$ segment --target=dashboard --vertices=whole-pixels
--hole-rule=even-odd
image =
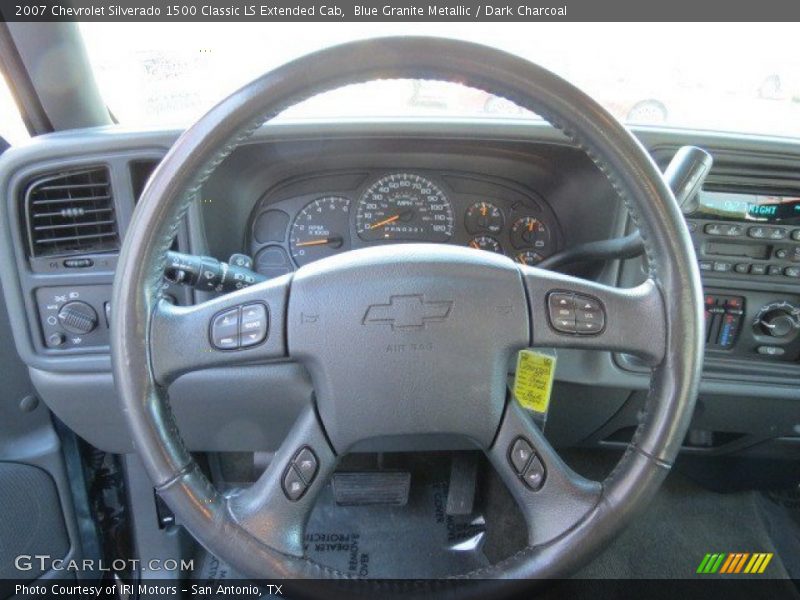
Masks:
[[[394,169],[389,168],[375,171],[337,172],[311,175],[287,182],[267,192],[255,207],[248,222],[247,245],[256,271],[269,277],[277,276],[319,259],[352,249],[384,244],[419,242],[456,244],[505,255],[523,264],[534,265],[561,248],[563,237],[559,223],[546,201],[534,192],[510,181],[467,173]]]
[[[495,253],[530,264],[575,245],[624,236],[635,227],[621,199],[595,165],[557,131],[543,124],[384,121],[269,124],[220,164],[190,208],[173,246],[176,251],[228,260],[234,254],[246,256],[260,273],[273,278],[331,255],[369,246],[421,242],[457,245]],[[121,453],[131,451],[129,433],[117,407],[108,346],[110,302],[118,252],[145,183],[180,131],[130,131],[112,128],[42,136],[0,158],[0,275],[18,352],[28,368],[38,394],[58,418],[98,448]],[[698,407],[683,451],[701,454],[758,454],[800,457],[800,436],[797,431],[800,397],[800,249],[800,144],[789,140],[645,129],[634,133],[663,169],[681,145],[699,145],[716,158],[696,211],[687,216],[706,296],[706,353]],[[275,449],[315,391],[300,365],[288,362],[194,372],[181,377],[170,387],[170,400],[189,448],[203,451],[246,451]],[[577,445],[623,447],[636,425],[649,382],[649,370],[630,357],[611,353],[561,349],[546,435],[558,446]],[[648,276],[643,258],[564,265],[568,273],[618,287],[634,287]],[[199,303],[215,294],[175,286],[165,290],[179,304]],[[264,387],[264,369],[269,369],[270,387]]]

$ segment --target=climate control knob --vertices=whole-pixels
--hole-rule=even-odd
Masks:
[[[800,308],[786,301],[772,302],[762,307],[757,314],[754,320],[754,326],[757,332],[781,340],[787,341],[797,336],[800,331]]]
[[[65,304],[59,309],[57,317],[64,330],[70,333],[83,335],[89,333],[94,330],[98,323],[98,317],[96,312],[93,307],[86,303],[81,301],[72,301]]]

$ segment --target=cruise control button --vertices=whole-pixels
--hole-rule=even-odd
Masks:
[[[283,480],[283,489],[285,494],[289,500],[294,501],[298,500],[302,496],[306,489],[306,484],[293,466],[290,465],[285,474]]]
[[[242,309],[241,328],[241,345],[243,348],[259,344],[267,337],[268,327],[268,319],[265,306],[261,304],[245,305]]]
[[[304,447],[299,452],[293,462],[294,466],[302,477],[306,484],[310,485],[313,481],[318,469],[318,461],[312,450],[308,447]]]
[[[533,454],[533,450],[530,444],[524,438],[518,438],[513,445],[510,452],[510,460],[517,474],[522,474],[530,459]]]
[[[545,470],[542,463],[538,457],[534,456],[522,477],[523,481],[531,490],[536,491],[542,488],[545,477]]]
[[[224,312],[214,317],[211,327],[211,337],[212,345],[218,349],[236,349],[239,345],[239,309],[235,308]]]

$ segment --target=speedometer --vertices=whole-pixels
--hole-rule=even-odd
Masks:
[[[356,226],[359,237],[366,241],[391,240],[441,242],[449,240],[453,233],[454,220],[452,207],[442,190],[429,180],[416,174],[399,173],[389,175],[382,178],[367,189],[359,202],[356,215]]]

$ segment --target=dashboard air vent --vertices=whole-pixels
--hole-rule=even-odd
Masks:
[[[65,171],[46,175],[29,182],[25,190],[25,211],[30,253],[32,257],[113,251],[120,247],[109,170],[105,167],[91,167],[85,169]]]

